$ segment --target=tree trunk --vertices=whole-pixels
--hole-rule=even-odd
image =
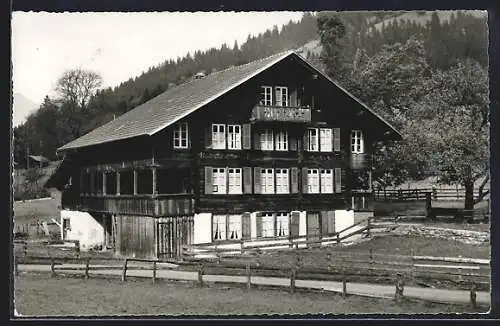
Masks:
[[[473,217],[474,199],[473,195],[474,187],[474,183],[470,181],[466,181],[464,185],[465,187],[465,193],[464,214],[464,218],[470,223],[474,222],[473,221]]]

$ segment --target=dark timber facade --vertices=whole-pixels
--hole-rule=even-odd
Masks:
[[[147,257],[172,257],[178,255],[181,245],[199,242],[275,239],[301,234],[320,236],[334,230],[336,212],[369,210],[368,197],[363,195],[370,191],[372,149],[376,142],[400,138],[399,133],[369,109],[294,52],[287,52],[238,67],[215,73],[173,88],[126,114],[59,149],[64,159],[52,183],[65,187],[62,200],[62,217],[70,220],[77,213],[86,213],[102,226],[104,245],[115,248],[116,254]]]

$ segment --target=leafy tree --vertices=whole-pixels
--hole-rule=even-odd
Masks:
[[[60,131],[61,141],[66,142],[70,141],[82,135],[82,130],[88,120],[92,118],[93,113],[88,110],[92,107],[88,105],[91,99],[96,93],[99,88],[102,84],[102,77],[98,74],[94,72],[78,68],[65,71],[62,76],[58,79],[56,89],[59,97],[60,107],[60,114],[58,122],[58,126]]]
[[[88,103],[91,98],[102,85],[102,78],[98,73],[91,71],[78,68],[65,71],[62,76],[58,79],[57,83],[56,90],[61,100],[62,101],[74,107],[79,107],[84,110],[87,106]]]
[[[434,107],[436,126],[430,133],[432,137],[433,155],[430,159],[436,168],[440,180],[445,183],[459,183],[465,187],[465,199],[464,208],[470,210],[487,195],[490,191],[483,192],[484,186],[489,179],[489,99],[487,71],[477,62],[470,60],[466,60],[446,71],[437,72],[434,78],[433,88],[425,100]],[[481,178],[483,181],[480,187],[480,193],[478,198],[474,199],[473,195],[474,183]]]

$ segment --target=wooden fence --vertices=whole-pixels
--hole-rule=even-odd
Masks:
[[[371,231],[373,217],[369,217],[351,225],[342,230],[331,233],[325,233],[321,235],[320,239],[311,240],[307,235],[301,236],[291,236],[285,239],[281,238],[268,238],[264,241],[260,240],[241,240],[221,242],[222,243],[215,242],[186,245],[182,246],[181,259],[184,257],[193,257],[200,254],[219,258],[227,254],[231,255],[238,254],[242,254],[249,251],[253,251],[261,249],[277,249],[286,247],[299,249],[299,247],[311,247],[332,244],[339,244],[343,241],[348,239],[356,235],[364,234],[369,236]],[[272,241],[280,241],[274,243]]]
[[[389,190],[385,189],[378,189],[373,191],[373,195],[374,199],[379,200],[425,200],[427,192],[431,194],[431,200],[465,200],[465,188],[416,188],[414,189],[393,189]],[[477,198],[479,195],[479,190],[474,188],[474,198]],[[485,193],[488,189],[484,189]]]
[[[342,296],[348,295],[347,284],[351,282],[379,283],[382,278],[388,283],[395,285],[395,299],[401,299],[404,295],[404,284],[417,284],[429,279],[443,281],[451,280],[466,285],[470,291],[470,304],[476,307],[476,293],[478,286],[485,285],[489,286],[490,272],[489,260],[475,259],[471,258],[391,255],[368,252],[350,252],[330,251],[327,257],[327,263],[323,266],[310,267],[303,263],[300,251],[296,250],[296,259],[287,266],[251,261],[226,260],[220,261],[187,259],[183,261],[168,261],[153,259],[125,258],[121,265],[91,266],[92,257],[50,257],[51,276],[56,276],[58,272],[82,271],[85,278],[89,278],[90,270],[121,270],[121,281],[127,281],[127,271],[135,269],[151,271],[151,277],[153,284],[157,283],[158,264],[167,262],[174,264],[167,266],[162,265],[161,269],[178,269],[198,273],[192,280],[202,286],[208,280],[206,275],[245,276],[245,288],[249,290],[258,283],[252,282],[252,277],[259,276],[281,277],[289,280],[287,287],[292,294],[297,289],[296,280],[318,280],[342,282]],[[68,261],[78,261],[81,266],[70,265],[64,266],[59,263]],[[226,283],[241,283],[240,280],[228,278]],[[141,262],[142,266],[130,266],[130,262]],[[14,269],[18,273],[17,260]]]

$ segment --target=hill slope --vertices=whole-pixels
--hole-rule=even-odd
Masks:
[[[19,93],[15,92],[13,95],[13,104],[12,123],[14,127],[21,124],[25,121],[29,114],[34,112],[38,108],[39,104],[37,104],[26,97]]]

